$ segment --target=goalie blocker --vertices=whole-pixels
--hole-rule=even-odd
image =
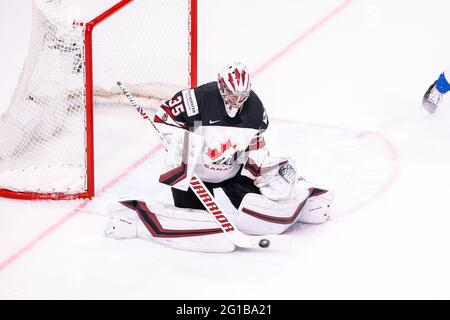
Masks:
[[[213,217],[203,210],[179,208],[172,205],[158,202],[147,203],[141,200],[123,200],[113,203],[109,211],[109,219],[105,229],[105,235],[116,239],[139,238],[150,240],[176,249],[205,252],[231,252],[235,250],[236,246],[217,225]],[[333,192],[316,188],[310,188],[299,193],[296,199],[281,201],[273,201],[259,194],[250,193],[245,196],[236,214],[232,217],[233,221],[239,229],[246,233],[254,235],[281,234],[294,224],[298,222],[315,224],[322,223],[329,219],[330,206],[334,196]]]

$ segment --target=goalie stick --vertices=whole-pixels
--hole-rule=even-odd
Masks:
[[[274,248],[286,246],[288,240],[287,236],[279,235],[257,236],[248,235],[243,233],[233,224],[228,215],[221,208],[213,196],[201,180],[194,174],[190,182],[190,187],[191,189],[204,206],[207,211],[215,217],[215,220],[222,230],[237,247],[248,248],[266,248],[270,247]],[[161,140],[166,150],[168,149],[168,144],[164,137],[154,123],[139,104],[121,81],[118,81],[117,84],[135,109],[144,119],[149,121]]]

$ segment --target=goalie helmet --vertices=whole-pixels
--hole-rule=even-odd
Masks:
[[[235,62],[226,66],[218,75],[218,81],[217,81],[219,90],[224,102],[227,112],[230,117],[234,117],[241,109],[244,103],[249,97],[251,90],[251,84],[249,72],[244,64],[239,62]]]

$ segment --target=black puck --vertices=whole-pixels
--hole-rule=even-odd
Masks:
[[[265,248],[269,247],[270,243],[270,241],[266,239],[262,239],[261,241],[260,239],[259,245],[261,248]]]

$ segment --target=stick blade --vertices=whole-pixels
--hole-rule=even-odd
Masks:
[[[255,236],[245,235],[240,233],[234,235],[232,240],[236,246],[243,248],[259,249],[264,250],[275,250],[286,249],[290,247],[290,237],[286,235],[275,235]]]

